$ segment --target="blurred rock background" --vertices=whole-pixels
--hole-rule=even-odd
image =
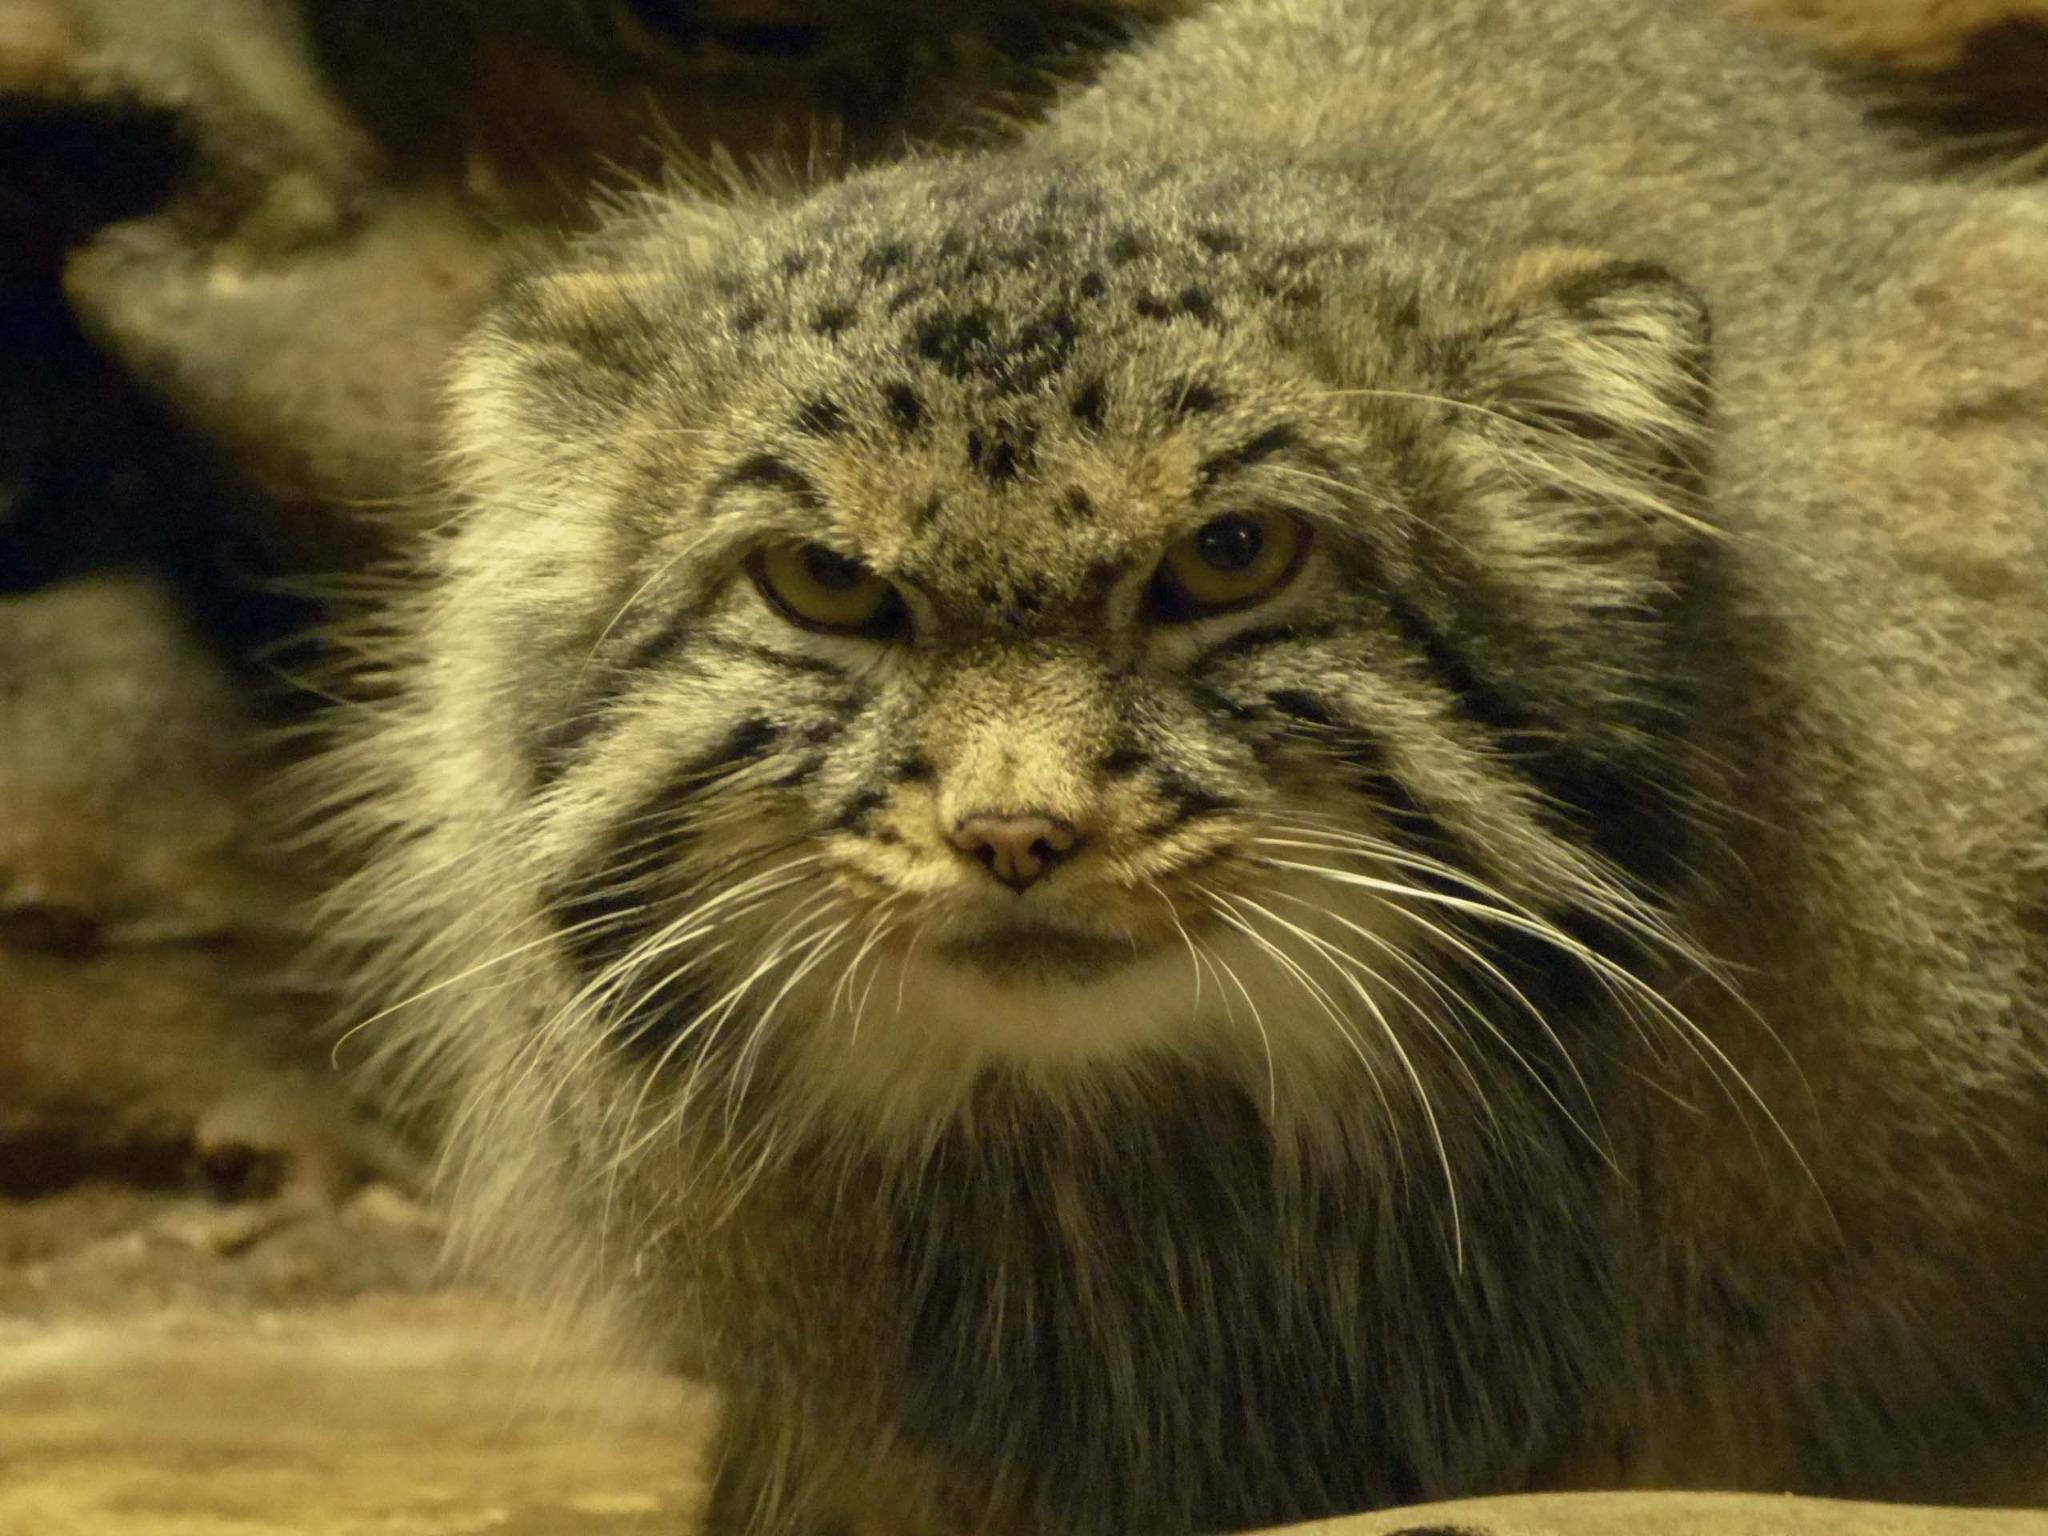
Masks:
[[[310,883],[286,852],[263,845],[256,805],[295,719],[320,702],[293,685],[318,591],[376,564],[428,513],[418,492],[438,366],[507,252],[578,228],[593,194],[658,177],[674,163],[835,169],[920,142],[984,134],[1169,11],[1174,1],[634,0],[0,0],[0,1310],[66,1311],[179,1299],[230,1306],[429,1282],[432,1235],[404,1151],[351,1104],[329,1059],[341,1022],[295,982],[293,914]]]
[[[213,1316],[431,1289],[435,1232],[406,1149],[351,1102],[331,1061],[342,1020],[295,980],[294,912],[310,876],[257,832],[256,800],[278,765],[286,725],[320,703],[290,682],[320,607],[306,595],[372,567],[429,514],[419,493],[438,365],[509,251],[578,227],[591,194],[660,175],[669,162],[841,168],[918,143],[992,134],[1095,59],[1199,0],[0,0],[0,1327],[189,1307]],[[2048,159],[2048,0],[1724,0],[1747,19],[1838,57],[1888,119],[2002,175],[2039,175]]]

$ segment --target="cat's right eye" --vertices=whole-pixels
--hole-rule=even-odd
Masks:
[[[1252,605],[1278,593],[1299,570],[1309,545],[1309,532],[1304,522],[1284,512],[1259,511],[1227,514],[1213,519],[1167,549],[1147,592],[1147,608],[1154,621],[1174,623],[1204,618]]]
[[[747,562],[747,570],[769,605],[793,624],[817,631],[876,639],[895,638],[908,627],[908,611],[893,584],[873,572],[861,561],[817,543],[776,544],[756,552]]]

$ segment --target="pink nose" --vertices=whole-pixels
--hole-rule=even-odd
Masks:
[[[1005,815],[981,813],[962,818],[955,826],[950,839],[954,846],[983,865],[994,878],[1020,894],[1076,846],[1079,839],[1071,824],[1040,814]]]

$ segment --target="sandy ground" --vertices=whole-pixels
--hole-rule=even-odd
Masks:
[[[467,1294],[380,1296],[296,1312],[259,1311],[236,1316],[191,1312],[0,1326],[0,1532],[16,1536],[324,1536],[372,1532],[398,1536],[570,1536],[683,1530],[698,1487],[689,1448],[700,1439],[709,1399],[676,1383],[575,1366],[533,1323]]]
[[[682,1382],[601,1364],[548,1321],[436,1281],[434,1220],[391,1187],[373,1183],[336,1208],[292,1198],[237,1204],[88,1184],[30,1201],[0,1201],[0,1536],[676,1536],[691,1529],[701,1496],[700,1455],[715,1407],[711,1393]],[[1727,1496],[1601,1494],[1484,1501],[1394,1511],[1306,1528],[1308,1536],[2048,1536],[2048,1512],[1963,1512]]]
[[[430,1216],[388,1186],[372,1185],[336,1209],[295,1198],[239,1205],[88,1184],[34,1201],[0,1202],[0,1536],[439,1536],[669,1532],[686,1528],[698,1485],[693,1454],[709,1419],[710,1396],[678,1382],[595,1366],[544,1321],[437,1282],[438,1233]]]

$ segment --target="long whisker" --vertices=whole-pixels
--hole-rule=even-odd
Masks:
[[[1413,1090],[1427,1126],[1445,1184],[1453,1240],[1454,1268],[1462,1274],[1464,1255],[1460,1203],[1447,1142],[1426,1086],[1399,1034],[1372,993],[1358,982],[1347,965],[1337,965],[1338,973],[1365,1006],[1396,1057]],[[1247,905],[1328,956],[1345,958],[1304,929],[1241,897],[1226,896],[1222,899],[1234,910]],[[1362,1047],[1358,1048],[1361,1061],[1365,1058]]]
[[[1545,1015],[1489,961],[1452,932],[1411,914],[1403,914],[1404,920],[1415,923],[1457,949],[1467,952],[1500,983],[1543,1031],[1575,1081],[1600,1137],[1592,1134],[1523,1051],[1485,1009],[1423,967],[1399,945],[1332,910],[1286,890],[1270,889],[1268,893],[1275,899],[1297,904],[1328,918],[1384,952],[1437,996],[1492,1037],[1603,1161],[1618,1172],[1597,1103],[1574,1058]]]
[[[1360,1064],[1390,1124],[1396,1117],[1377,1070],[1366,1050],[1326,990],[1291,957],[1229,906],[1221,894],[1202,886],[1195,886],[1213,914],[1226,925],[1246,938],[1262,953],[1276,962],[1317,1005]],[[1397,1137],[1393,1142],[1398,1160],[1403,1158],[1402,1144]]]
[[[1398,910],[1413,914],[1404,902],[1420,902],[1532,937],[1580,964],[1627,1014],[1663,1023],[1673,1029],[1722,1085],[1732,1103],[1739,1103],[1723,1075],[1732,1079],[1748,1102],[1761,1113],[1808,1180],[1821,1190],[1809,1164],[1774,1111],[1720,1045],[1682,1009],[1633,972],[1549,922],[1524,912],[1348,869],[1337,869],[1296,860],[1261,858],[1267,867],[1299,873],[1392,899]]]

